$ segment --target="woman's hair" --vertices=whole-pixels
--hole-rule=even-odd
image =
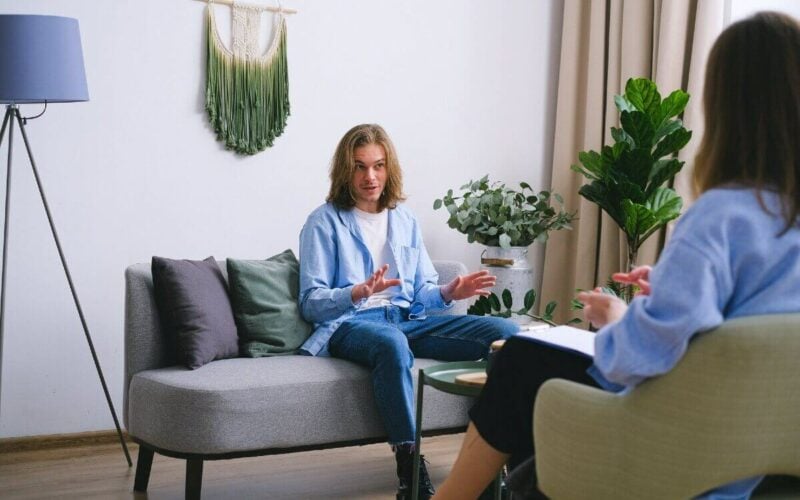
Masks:
[[[331,185],[327,200],[339,208],[348,209],[356,206],[356,201],[353,191],[352,181],[355,170],[354,152],[357,148],[371,144],[382,146],[385,156],[386,183],[379,200],[379,209],[395,208],[398,202],[405,199],[402,190],[402,173],[393,144],[383,128],[375,124],[362,124],[352,128],[341,139],[336,149],[331,164],[330,173]]]
[[[756,188],[761,206],[766,209],[761,194],[764,188],[781,194],[781,215],[787,221],[783,233],[796,225],[800,209],[800,28],[794,18],[774,12],[763,12],[731,25],[716,40],[708,59],[704,89],[705,133],[696,156],[693,176],[695,191],[699,193],[726,184],[739,184]]]

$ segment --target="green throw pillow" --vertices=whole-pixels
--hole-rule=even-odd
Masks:
[[[298,349],[312,332],[312,326],[301,318],[298,303],[299,275],[299,263],[291,250],[287,250],[266,260],[245,260],[227,259],[230,299],[238,332],[241,355],[257,357],[292,353]]]

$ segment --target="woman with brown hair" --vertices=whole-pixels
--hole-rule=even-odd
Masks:
[[[565,378],[615,391],[631,391],[644,380],[669,372],[684,355],[693,336],[733,318],[760,314],[800,312],[800,136],[800,28],[794,19],[778,13],[760,13],[729,26],[715,42],[708,61],[704,91],[705,134],[695,161],[694,177],[699,199],[680,219],[656,266],[615,276],[621,282],[639,282],[645,291],[628,305],[616,297],[596,291],[578,294],[587,320],[600,329],[596,337],[594,359],[558,351],[518,337],[509,340],[499,354],[479,400],[470,412],[471,422],[455,467],[435,498],[448,499],[475,498],[508,459],[515,464],[534,455],[532,435],[532,408],[539,388],[548,378]],[[699,495],[706,499],[747,499],[761,478],[746,478]]]
[[[413,390],[411,370],[415,356],[449,361],[481,359],[486,355],[493,340],[509,338],[519,329],[515,323],[501,318],[454,315],[429,316],[428,313],[451,308],[454,301],[490,293],[485,289],[494,285],[496,279],[485,270],[457,277],[447,285],[439,286],[437,274],[424,246],[420,227],[412,213],[399,202],[403,200],[401,169],[392,142],[379,125],[366,124],[353,127],[339,142],[331,166],[331,186],[327,201],[309,216],[300,234],[300,305],[303,316],[316,327],[301,349],[305,354],[340,357],[364,365],[371,370],[375,399],[397,461],[398,499],[410,498],[415,432]],[[429,498],[433,493],[424,462],[420,462],[421,498]]]

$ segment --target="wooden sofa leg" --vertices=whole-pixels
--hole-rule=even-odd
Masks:
[[[134,491],[141,492],[146,492],[149,480],[154,453],[155,451],[143,445],[140,445],[138,454],[137,463],[134,486]]]
[[[201,496],[202,477],[203,467],[203,459],[187,459],[186,468],[186,475],[185,496],[186,500],[200,500]]]

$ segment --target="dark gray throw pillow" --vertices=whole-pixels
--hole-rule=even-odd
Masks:
[[[231,302],[240,340],[242,355],[256,357],[294,353],[311,334],[312,326],[301,318],[298,305],[299,273],[299,263],[291,250],[287,250],[266,260],[245,260],[227,259],[227,265]]]
[[[178,360],[190,369],[196,369],[213,360],[235,357],[238,353],[238,341],[236,328],[224,278],[213,256],[201,261],[170,259],[154,256],[151,264],[156,304],[163,322],[176,341]]]

